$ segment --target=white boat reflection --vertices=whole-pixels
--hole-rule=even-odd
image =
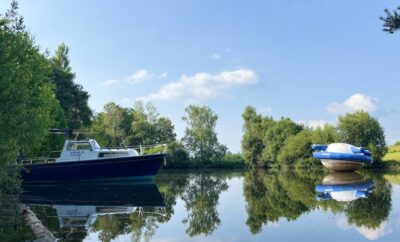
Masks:
[[[60,228],[66,228],[87,229],[94,224],[96,220],[99,216],[119,215],[128,215],[132,213],[143,213],[143,209],[149,210],[162,215],[165,206],[161,195],[156,185],[152,182],[138,183],[129,183],[120,182],[116,183],[92,183],[84,184],[80,183],[72,184],[42,185],[24,185],[21,200],[22,203],[31,207],[48,207],[54,209],[56,212]]]
[[[320,194],[317,194],[317,200],[328,200],[333,199],[337,201],[343,202],[347,202],[355,200],[362,198],[368,198],[369,194],[373,192],[374,188],[374,182],[371,180],[365,180],[363,176],[357,173],[351,172],[338,172],[332,173],[324,177],[322,184],[316,186],[316,191]]]

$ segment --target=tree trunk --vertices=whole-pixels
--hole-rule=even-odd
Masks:
[[[44,242],[52,242],[56,241],[56,239],[52,233],[46,228],[36,216],[34,212],[30,210],[29,206],[25,205],[26,204],[23,204],[19,205],[19,210],[25,221],[25,222],[31,229],[37,239],[37,241]]]

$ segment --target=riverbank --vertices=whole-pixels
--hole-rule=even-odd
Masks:
[[[399,170],[400,170],[400,143],[395,143],[397,144],[388,147],[388,151],[384,157],[383,158],[384,168],[388,169]]]

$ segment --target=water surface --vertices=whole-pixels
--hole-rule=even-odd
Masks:
[[[123,182],[115,183],[43,186],[24,186],[24,193],[19,197],[2,195],[0,203],[0,241],[34,240],[35,236],[25,223],[19,211],[20,205],[26,205],[40,220],[45,228],[61,241],[370,241],[397,241],[400,236],[400,173],[390,173],[374,172],[329,174],[321,172],[303,171],[270,172],[258,171],[234,172],[216,172],[164,171],[155,176],[155,183],[141,183]]]

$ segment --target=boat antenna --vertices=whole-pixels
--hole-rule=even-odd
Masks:
[[[48,132],[55,134],[63,134],[66,138],[70,138],[74,136],[73,135],[77,132],[71,129],[64,129],[52,128],[48,130],[50,131]]]

